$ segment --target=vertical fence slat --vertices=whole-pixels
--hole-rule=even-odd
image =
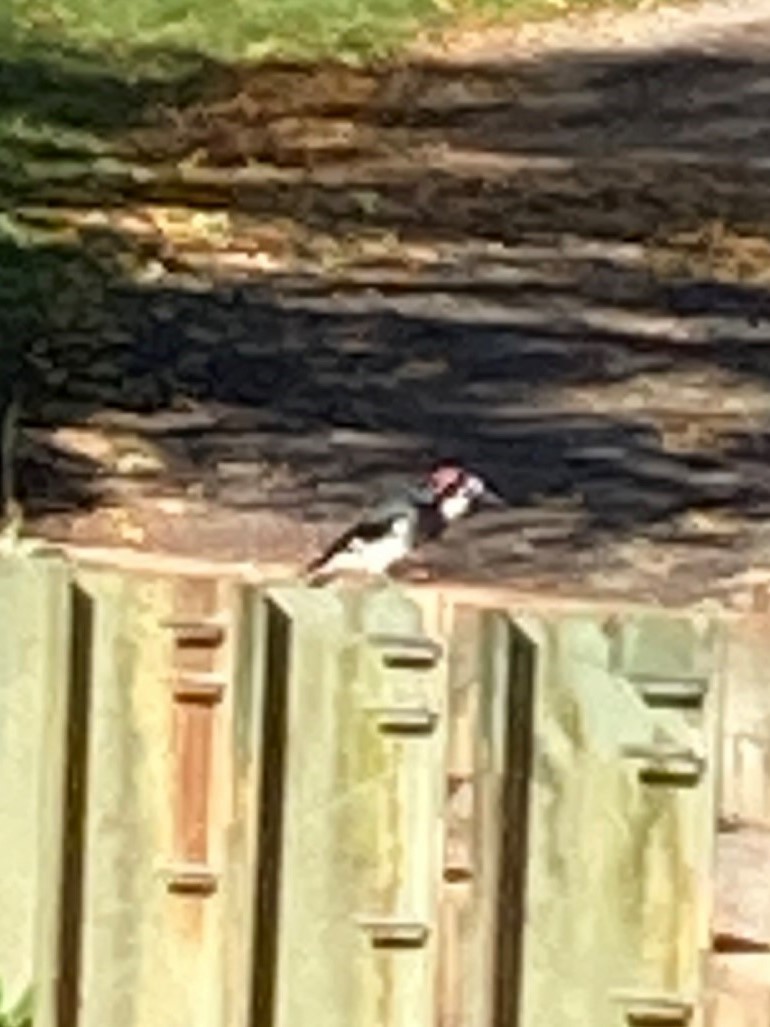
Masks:
[[[538,650],[537,694],[527,923],[524,941],[525,981],[521,1027],[545,1024],[554,1027],[590,1022],[595,1027],[654,1022],[683,1025],[697,1022],[702,991],[713,831],[714,758],[709,711],[705,707],[678,709],[681,696],[695,694],[693,673],[704,676],[711,643],[688,618],[606,618],[589,613],[525,618]],[[693,777],[668,771],[659,753],[691,749],[702,751],[705,759]],[[621,659],[616,659],[618,635],[626,647]]]
[[[435,1023],[444,1027],[489,1027],[493,1024],[516,1025],[521,1001],[522,940],[526,883],[534,674],[533,647],[503,611],[457,607],[452,622],[446,765],[445,846],[441,898],[442,920],[439,1003]]]
[[[722,756],[715,879],[716,905],[713,926],[715,949],[709,960],[709,1008],[708,1027],[753,1027],[770,1022],[770,779],[770,694],[767,686],[770,637],[767,610],[736,618],[730,625],[726,643],[721,734]]]
[[[0,967],[6,1000],[15,1000],[34,983],[37,1027],[54,1027],[56,1016],[60,921],[59,879],[62,850],[62,801],[64,792],[66,719],[68,695],[71,607],[67,567],[55,560],[4,559],[0,563],[0,840]]]
[[[283,618],[283,659],[276,662],[267,690],[282,682],[274,703],[273,726],[286,743],[275,742],[274,760],[283,760],[283,770],[270,772],[284,791],[281,808],[262,820],[263,837],[273,823],[272,845],[261,844],[260,859],[279,862],[281,875],[260,873],[262,887],[279,887],[278,907],[262,906],[257,927],[259,974],[274,973],[273,980],[258,983],[262,1001],[252,1027],[293,1027],[301,1022],[320,1027],[346,1027],[353,1022],[373,1027],[415,1027],[431,1020],[435,966],[435,884],[440,858],[438,765],[443,729],[436,711],[440,671],[429,643],[423,647],[419,611],[395,590],[367,595],[343,595],[286,589],[271,591],[270,598]]]
[[[178,611],[177,582],[172,578],[94,570],[78,577],[94,604],[93,691],[91,696],[86,854],[84,862],[81,1003],[80,1027],[132,1027],[162,1023],[166,1027],[221,1027],[221,997],[216,961],[222,945],[220,897],[206,893],[197,877],[178,890],[168,887],[177,881],[179,772],[173,741],[175,692],[178,679],[173,624]],[[201,817],[209,814],[194,798],[193,812],[198,831]],[[204,853],[213,858],[219,855],[213,844]]]
[[[258,590],[250,588],[239,591],[234,611],[233,632],[238,644],[234,647],[232,685],[224,700],[224,720],[218,818],[222,835],[221,858],[221,902],[218,907],[222,943],[214,958],[216,974],[221,985],[222,1023],[226,1027],[253,1027],[257,1021],[255,1010],[255,925],[257,918],[258,843],[263,775],[267,610],[263,596]]]

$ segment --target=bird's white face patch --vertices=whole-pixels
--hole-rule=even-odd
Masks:
[[[470,474],[457,491],[440,501],[441,514],[446,521],[453,521],[466,515],[477,498],[483,494],[485,487],[481,479]]]
[[[453,521],[465,515],[470,508],[473,499],[461,491],[442,500],[440,504],[441,514],[446,521]]]

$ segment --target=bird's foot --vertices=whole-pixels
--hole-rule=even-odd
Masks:
[[[428,565],[424,564],[411,564],[405,567],[401,575],[401,579],[407,583],[424,583],[430,581],[434,576],[432,571]]]

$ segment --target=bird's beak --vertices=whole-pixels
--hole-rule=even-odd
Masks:
[[[496,492],[486,487],[481,497],[481,502],[482,506],[492,509],[500,509],[506,507],[507,504],[503,498]]]

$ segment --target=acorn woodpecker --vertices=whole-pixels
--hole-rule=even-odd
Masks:
[[[306,572],[310,584],[321,584],[341,573],[350,572],[381,576],[425,542],[438,538],[452,522],[468,514],[483,500],[497,504],[502,503],[480,477],[455,464],[442,464],[432,471],[424,482],[366,512],[357,522],[334,541],[325,552],[307,567]]]

